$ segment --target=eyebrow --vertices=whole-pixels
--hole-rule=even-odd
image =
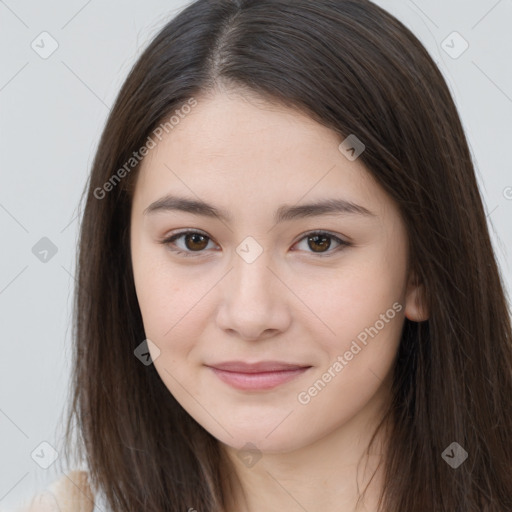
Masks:
[[[290,206],[286,205],[279,206],[274,215],[274,224],[301,218],[306,218],[324,215],[333,215],[354,214],[372,217],[377,217],[377,215],[366,208],[353,202],[343,199],[328,199],[307,204]],[[201,200],[175,196],[167,195],[151,203],[143,212],[144,215],[165,211],[179,211],[207,217],[217,218],[228,223],[232,221],[232,217],[230,213],[225,210],[216,207]]]

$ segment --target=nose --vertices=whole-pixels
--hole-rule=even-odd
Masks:
[[[241,339],[254,341],[271,337],[287,329],[291,320],[289,299],[292,295],[276,271],[268,265],[271,263],[265,252],[254,261],[249,263],[242,258],[237,256],[233,260],[233,268],[223,280],[219,290],[221,298],[217,314],[217,326],[232,335],[236,335]]]

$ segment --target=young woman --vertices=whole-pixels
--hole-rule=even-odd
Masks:
[[[450,92],[438,68],[417,38],[398,20],[368,0],[197,0],[167,24],[147,48],[130,73],[109,116],[90,175],[81,228],[77,278],[73,391],[68,427],[68,460],[86,461],[90,487],[104,500],[103,511],[267,512],[271,511],[500,512],[512,509],[512,340],[509,310],[491,242],[466,137]]]

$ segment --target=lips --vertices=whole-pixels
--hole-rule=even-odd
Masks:
[[[277,361],[266,361],[255,363],[248,363],[241,361],[230,361],[228,362],[218,363],[207,366],[221,370],[239,373],[259,373],[272,372],[297,370],[303,368],[307,368],[311,365],[305,365],[281,362]]]
[[[244,391],[260,391],[269,390],[286,383],[298,377],[306,372],[312,366],[274,361],[267,361],[255,363],[248,363],[240,361],[230,361],[211,365],[207,365],[220,380],[234,388]]]

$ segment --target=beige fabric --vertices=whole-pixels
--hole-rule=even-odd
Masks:
[[[33,497],[29,504],[15,511],[16,512],[93,512],[94,506],[94,497],[90,488],[86,471],[73,471],[64,475],[50,485],[49,488]]]

